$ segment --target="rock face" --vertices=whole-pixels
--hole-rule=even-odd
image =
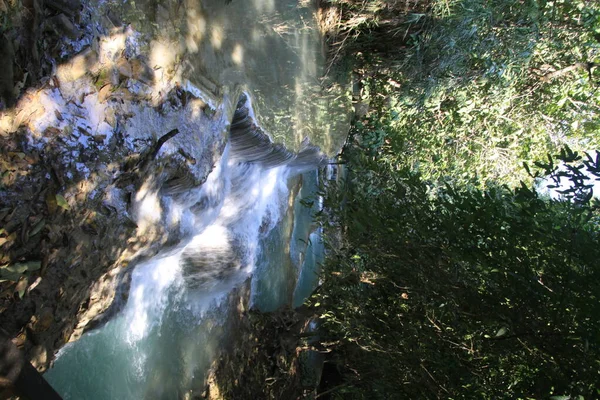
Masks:
[[[156,74],[146,61],[147,57],[140,49],[144,47],[130,28],[117,28],[86,40],[92,44],[56,67],[53,74],[40,80],[37,87],[30,87],[13,106],[14,78],[1,66],[0,89],[6,108],[0,114],[0,324],[39,371],[46,369],[57,349],[102,322],[101,313],[116,310],[124,298],[132,264],[152,255],[161,247],[175,242],[188,229],[184,209],[193,206],[185,193],[202,185],[224,148],[229,124],[235,104],[225,95],[219,103],[199,97],[199,91],[179,83],[174,74]],[[80,35],[78,6],[68,1],[45,1],[55,15],[46,21],[46,32],[58,32],[72,38]],[[3,40],[2,56],[12,51]]]

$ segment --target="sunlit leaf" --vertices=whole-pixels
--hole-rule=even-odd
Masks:
[[[65,210],[70,210],[70,206],[69,205],[65,198],[61,195],[57,193],[55,197],[57,205]]]
[[[508,331],[509,330],[505,327],[501,327],[497,332],[495,336],[497,338],[504,336]]]

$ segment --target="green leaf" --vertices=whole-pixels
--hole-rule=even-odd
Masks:
[[[565,97],[561,98],[557,103],[557,107],[559,108],[562,108],[568,99],[567,97]]]
[[[497,338],[504,336],[508,331],[509,330],[505,327],[501,327],[497,332],[495,336]]]
[[[21,278],[22,274],[20,273],[10,271],[6,269],[0,269],[0,282],[10,281],[15,282],[16,282]]]
[[[33,271],[41,269],[41,261],[30,261],[23,263],[14,263],[16,264],[2,266],[0,271],[7,271],[21,274],[27,271]]]
[[[65,210],[70,210],[70,207],[68,203],[64,197],[62,195],[58,194],[54,197],[56,198],[57,205]]]
[[[16,263],[11,265],[7,264],[0,267],[0,282],[9,281],[17,282],[27,271],[35,271],[41,269],[41,261],[31,261],[23,263]]]
[[[41,269],[41,261],[31,261],[24,264],[26,265],[28,271],[36,271],[40,269]]]
[[[7,272],[23,274],[22,273],[28,270],[26,264],[22,263],[16,263],[18,264],[7,265],[0,267],[3,273],[7,271]]]
[[[525,169],[529,176],[533,177],[533,176],[530,170],[529,165],[525,162],[523,162],[523,165]]]
[[[29,236],[34,236],[37,234],[44,228],[45,224],[45,219],[43,219],[37,223],[33,228],[29,234]]]

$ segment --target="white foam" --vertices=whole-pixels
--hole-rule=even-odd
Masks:
[[[125,311],[125,318],[128,326],[127,339],[128,343],[133,343],[145,337],[154,326],[160,324],[164,310],[168,302],[169,289],[177,282],[181,283],[179,260],[180,256],[180,250],[168,256],[154,258],[138,266],[133,273],[129,299]]]

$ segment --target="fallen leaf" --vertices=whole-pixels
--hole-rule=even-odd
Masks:
[[[68,203],[65,198],[62,195],[58,194],[55,196],[57,205],[65,210],[70,210],[70,207]]]
[[[10,281],[15,282],[16,282],[21,278],[22,274],[22,272],[18,272],[20,268],[15,268],[15,266],[13,266],[6,264],[7,265],[0,266],[0,282]]]
[[[508,331],[509,330],[505,327],[501,327],[497,332],[495,336],[497,338],[504,336]]]
[[[51,194],[50,192],[47,192],[45,198],[45,199],[49,214],[54,214],[56,211],[58,206],[57,203],[56,196]]]
[[[30,237],[34,236],[37,234],[44,228],[45,224],[45,219],[43,219],[40,221],[34,226],[29,234]]]
[[[40,278],[39,276],[29,287],[27,291],[30,292],[36,288],[42,280],[41,276]]]
[[[109,98],[112,93],[113,88],[111,84],[107,84],[101,87],[98,93],[98,99],[100,103],[104,102]]]
[[[16,286],[14,291],[18,293],[20,299],[21,298],[22,299],[24,295],[28,285],[28,281],[27,277],[22,276],[19,280]]]

